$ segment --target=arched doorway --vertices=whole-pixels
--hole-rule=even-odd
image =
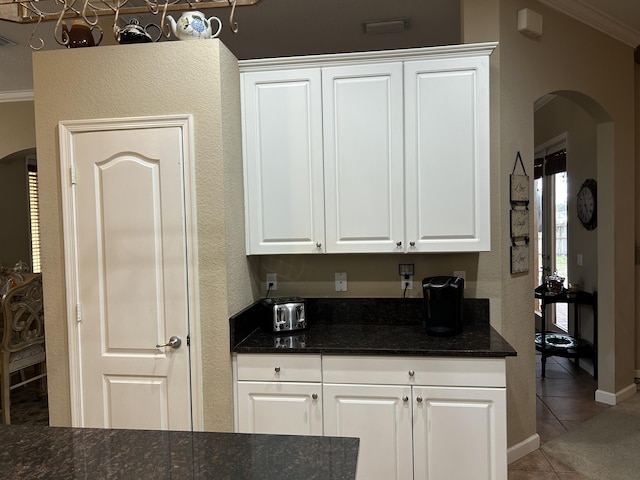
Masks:
[[[31,148],[15,152],[0,159],[0,190],[6,200],[0,203],[0,217],[2,221],[3,234],[0,240],[0,266],[12,267],[19,262],[26,263],[31,271],[34,266],[36,271],[40,272],[39,251],[39,229],[37,195],[37,161],[35,148]]]
[[[633,393],[633,354],[635,342],[633,331],[623,334],[624,328],[633,325],[633,312],[623,312],[617,304],[621,299],[622,289],[633,288],[633,284],[623,286],[619,269],[621,258],[633,257],[633,244],[621,247],[619,230],[627,227],[620,225],[614,206],[626,195],[633,201],[634,193],[622,190],[614,182],[614,178],[619,178],[620,153],[616,159],[614,124],[609,114],[593,99],[579,92],[571,91],[556,91],[539,99],[536,103],[534,122],[534,136],[536,145],[541,145],[560,135],[564,135],[566,140],[567,200],[567,281],[578,284],[584,291],[598,291],[598,326],[597,330],[599,382],[595,397],[597,401],[613,405]],[[585,229],[578,219],[576,199],[577,194],[584,181],[590,178],[597,182],[597,204],[598,226],[593,230]],[[584,327],[588,335],[594,328],[587,323]],[[631,218],[631,229],[635,221]]]

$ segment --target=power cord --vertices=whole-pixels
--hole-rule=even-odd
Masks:
[[[268,298],[270,293],[273,286],[273,282],[269,282],[268,287],[268,289],[266,293],[266,297],[264,298]]]

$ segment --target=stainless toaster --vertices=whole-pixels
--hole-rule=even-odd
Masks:
[[[298,297],[291,297],[287,298],[277,298],[271,299],[271,321],[273,332],[281,332],[301,330],[306,328],[307,324],[305,312],[305,301]]]

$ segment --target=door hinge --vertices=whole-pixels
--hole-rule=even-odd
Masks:
[[[70,179],[71,185],[75,185],[77,181],[76,170],[75,166],[71,165],[73,166],[70,166]]]
[[[76,304],[76,320],[77,322],[81,322],[82,320],[82,307],[80,303]]]
[[[186,340],[187,347],[188,346],[190,346],[190,335],[187,335]]]

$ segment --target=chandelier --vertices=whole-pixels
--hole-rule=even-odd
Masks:
[[[114,33],[118,31],[118,19],[120,15],[142,14],[149,13],[155,15],[161,14],[161,28],[165,36],[169,37],[171,33],[166,30],[165,20],[167,12],[172,11],[198,10],[225,7],[230,7],[229,27],[236,34],[238,30],[238,26],[234,19],[236,5],[255,5],[262,0],[0,0],[0,19],[20,23],[35,23],[34,29],[29,39],[29,45],[34,50],[40,50],[44,45],[44,40],[38,36],[38,27],[42,21],[56,21],[54,36],[57,42],[62,45],[67,45],[68,41],[64,41],[64,33],[60,36],[61,31],[66,32],[66,26],[63,21],[68,18],[75,19],[87,24],[91,28],[95,27],[100,28],[98,23],[101,16],[113,16],[114,20],[113,25]]]

